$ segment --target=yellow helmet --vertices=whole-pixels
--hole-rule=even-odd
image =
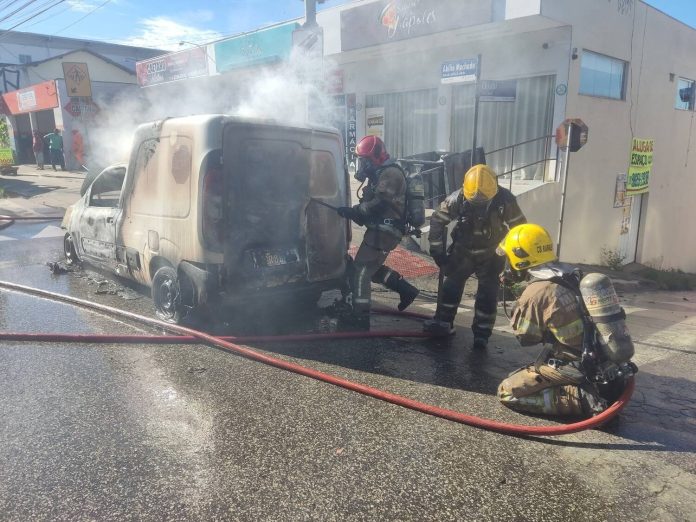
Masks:
[[[495,172],[486,165],[481,164],[471,167],[465,175],[463,181],[462,191],[466,200],[472,203],[487,203],[497,194],[498,190],[497,178]]]
[[[547,231],[542,227],[535,224],[527,223],[511,228],[497,249],[498,255],[506,255],[510,263],[511,267],[517,270],[522,270],[557,260],[557,257],[554,251],[553,242]]]

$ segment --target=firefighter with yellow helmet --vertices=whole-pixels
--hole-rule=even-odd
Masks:
[[[496,254],[496,248],[510,228],[527,221],[510,190],[498,186],[495,172],[486,165],[475,165],[464,176],[462,188],[448,197],[431,216],[429,238],[431,255],[443,274],[443,281],[438,291],[437,307],[433,319],[424,322],[424,331],[437,336],[446,336],[454,333],[453,322],[462,298],[463,290],[467,279],[474,273],[478,279],[474,316],[472,327],[474,337],[473,346],[478,349],[485,349],[497,317],[497,297],[499,286],[499,276],[504,266],[504,260]],[[452,233],[453,241],[449,248],[445,248],[448,226],[453,220],[457,222]]]
[[[604,410],[624,389],[626,379],[638,370],[630,360],[635,350],[625,324],[625,314],[619,305],[612,283],[606,275],[595,273],[584,276],[578,268],[557,261],[552,240],[544,228],[535,224],[524,224],[511,229],[496,251],[508,264],[503,277],[508,280],[519,281],[526,280],[528,284],[516,303],[511,318],[512,327],[521,345],[526,346],[540,344],[546,345],[535,362],[510,374],[498,387],[498,396],[501,402],[512,409],[529,413],[566,416],[590,416]]]

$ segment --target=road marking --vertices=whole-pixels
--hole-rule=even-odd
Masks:
[[[59,237],[63,237],[66,232],[56,225],[45,225],[38,223],[26,223],[18,224],[16,223],[4,230],[2,235],[0,235],[0,241],[2,241],[36,239]]]
[[[65,232],[60,228],[54,225],[48,225],[40,232],[32,237],[33,239],[37,238],[56,237],[60,237],[64,236]]]

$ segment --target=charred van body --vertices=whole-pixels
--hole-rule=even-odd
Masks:
[[[313,127],[294,127],[267,121],[235,118],[222,115],[203,115],[163,120],[138,127],[128,163],[109,167],[100,173],[78,202],[67,210],[64,220],[66,257],[96,264],[151,288],[158,317],[175,323],[187,312],[213,300],[233,304],[252,297],[281,294],[318,298],[323,290],[341,287],[350,233],[345,221],[325,206],[311,204],[311,197],[337,207],[350,204],[348,177],[344,163],[342,138],[336,129]]]

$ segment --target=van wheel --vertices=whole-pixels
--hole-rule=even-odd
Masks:
[[[69,265],[73,265],[79,262],[72,236],[70,233],[66,233],[64,237],[64,250],[66,263]]]
[[[154,277],[152,285],[152,296],[157,317],[163,321],[174,324],[178,324],[182,317],[181,309],[182,311],[180,288],[176,270],[172,267],[164,266],[157,270]]]

